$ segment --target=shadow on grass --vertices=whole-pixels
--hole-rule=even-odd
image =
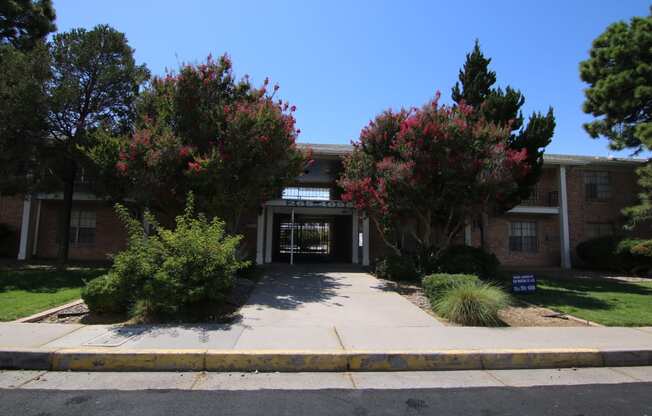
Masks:
[[[612,293],[616,298],[619,294],[626,295],[652,296],[652,289],[643,285],[629,282],[603,279],[585,279],[587,280],[541,277],[535,294],[519,295],[521,299],[544,305],[548,307],[557,307],[570,306],[582,309],[593,310],[608,310],[615,309],[615,304],[598,298],[596,295],[600,293]]]
[[[28,292],[41,293],[51,293],[56,292],[61,289],[82,287],[88,281],[106,272],[104,268],[83,269],[60,271],[50,268],[43,268],[31,270],[4,270],[0,271],[0,293],[13,290],[23,290]]]

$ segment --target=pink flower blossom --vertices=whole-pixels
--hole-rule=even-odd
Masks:
[[[192,162],[188,162],[188,170],[191,172],[199,172],[201,171],[201,167],[200,163],[191,161]]]
[[[179,149],[179,156],[183,158],[185,158],[189,156],[191,150],[189,146],[184,146]]]
[[[116,168],[120,174],[126,174],[128,167],[127,163],[123,162],[124,161],[120,161],[116,163]]]

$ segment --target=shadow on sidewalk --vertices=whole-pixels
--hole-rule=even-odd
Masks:
[[[306,303],[322,303],[335,298],[349,298],[340,292],[344,288],[352,286],[336,273],[363,273],[363,269],[359,266],[348,264],[302,264],[298,265],[274,264],[269,266],[265,277],[260,281],[247,302],[247,306],[259,306],[261,309],[265,307],[283,310],[295,309]],[[343,306],[335,302],[331,302],[330,305]]]

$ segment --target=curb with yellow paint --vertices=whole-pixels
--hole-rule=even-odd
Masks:
[[[414,351],[364,351],[300,350],[290,351],[268,350],[191,350],[187,349],[125,350],[111,350],[104,348],[88,348],[51,350],[41,349],[0,348],[0,368],[65,371],[265,371],[293,372],[314,371],[425,371],[448,370],[519,369],[619,366],[641,366],[652,365],[652,350],[606,350],[586,348],[578,349],[513,349]]]

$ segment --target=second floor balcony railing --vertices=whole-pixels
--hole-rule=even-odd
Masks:
[[[532,193],[528,199],[522,200],[519,205],[526,206],[534,206],[555,207],[559,207],[558,193],[557,191],[541,192],[535,189]]]

